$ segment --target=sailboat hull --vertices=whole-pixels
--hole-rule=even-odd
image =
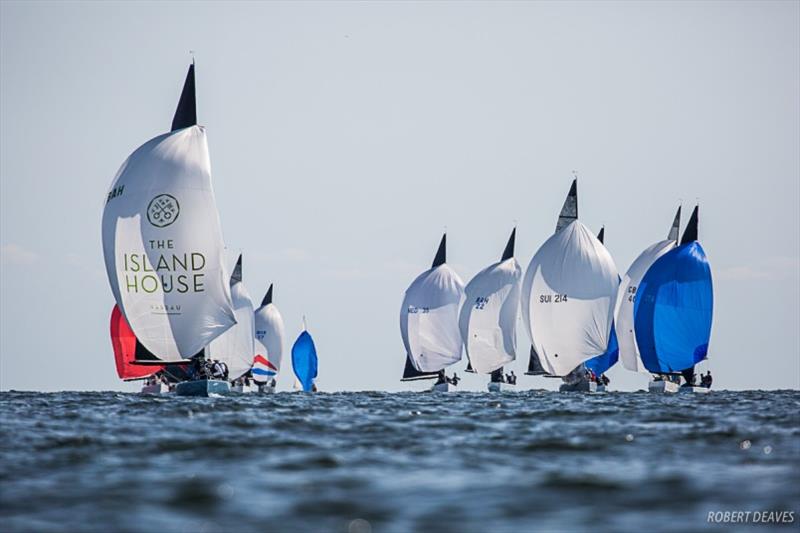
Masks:
[[[178,396],[207,397],[211,395],[220,395],[230,393],[231,389],[230,385],[227,381],[217,380],[196,380],[177,383],[175,391]]]
[[[705,387],[691,386],[682,386],[679,390],[680,393],[686,393],[707,394],[710,392],[710,389]]]
[[[487,390],[490,392],[508,392],[514,390],[512,385],[507,383],[497,382],[489,382],[487,385]]]
[[[652,393],[676,393],[680,391],[680,386],[676,383],[668,381],[651,381],[648,385],[648,391]]]
[[[431,391],[434,392],[447,392],[451,389],[449,383],[445,382],[446,383],[436,383],[432,386]]]
[[[244,394],[248,394],[253,392],[253,387],[249,385],[239,385],[235,386],[231,386],[231,392],[233,393]]]
[[[274,386],[265,384],[263,385],[258,385],[257,392],[261,394],[271,394],[275,393],[276,389]]]
[[[559,388],[559,392],[597,392],[597,383],[592,381],[580,381],[573,384],[563,383]]]
[[[143,395],[156,395],[165,394],[169,392],[169,386],[165,384],[161,383],[160,384],[148,385],[143,386],[140,393]]]

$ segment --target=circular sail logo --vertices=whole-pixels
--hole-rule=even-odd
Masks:
[[[148,206],[147,213],[147,218],[152,225],[160,228],[168,226],[174,222],[178,217],[180,210],[178,201],[172,196],[168,194],[161,194],[152,199]]]

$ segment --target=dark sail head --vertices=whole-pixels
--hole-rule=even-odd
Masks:
[[[678,208],[668,235],[668,240],[672,240],[677,242],[679,237],[679,232],[681,213],[681,205]]]
[[[476,373],[471,364],[471,362],[468,357],[468,362],[465,372],[472,373]]]
[[[175,112],[172,123],[171,131],[186,128],[197,124],[196,106],[194,62],[189,68],[178,105]]]
[[[578,218],[577,184],[577,178],[575,178],[572,183],[571,187],[563,205],[557,223],[556,232],[569,224]]]
[[[692,242],[698,240],[698,214],[699,206],[695,206],[685,230],[682,238],[680,243],[681,245]]]
[[[602,243],[600,244],[604,244],[604,239],[605,227],[603,226],[597,236],[597,239]]]
[[[242,254],[240,254],[238,258],[232,274],[230,282],[231,286],[237,283],[242,282]]]
[[[445,263],[446,261],[446,232],[442,237],[435,257],[432,264],[431,268],[435,268]]]
[[[268,305],[268,304],[272,303],[273,293],[273,284],[270,284],[270,285],[267,292],[264,297],[261,303],[262,306]]]
[[[515,238],[516,228],[514,228],[510,236],[502,256],[501,261],[504,261],[513,257],[514,255],[515,242]]]

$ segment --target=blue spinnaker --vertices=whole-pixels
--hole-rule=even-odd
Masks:
[[[634,304],[634,327],[636,339],[644,366],[652,373],[674,373],[690,368],[706,358],[711,330],[713,310],[713,291],[710,267],[703,249],[699,242],[691,241],[668,252],[655,261],[643,278],[638,288]]]
[[[309,392],[313,390],[313,380],[317,377],[318,361],[316,350],[312,337],[307,331],[303,331],[295,342],[292,348],[292,362],[293,370],[304,391]]]
[[[617,338],[614,325],[612,322],[608,347],[605,353],[588,360],[584,363],[587,369],[591,370],[598,377],[603,374],[617,362],[619,357],[619,351]]]

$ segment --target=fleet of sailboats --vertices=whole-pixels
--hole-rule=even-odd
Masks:
[[[437,379],[431,390],[445,392],[458,384],[458,376],[445,373],[467,353],[468,371],[489,376],[488,390],[495,393],[516,384],[516,375],[503,372],[517,357],[517,321],[521,318],[529,340],[527,375],[562,378],[561,391],[603,391],[606,372],[620,360],[624,369],[651,375],[650,392],[708,392],[710,375],[697,387],[694,367],[707,358],[713,314],[713,286],[710,266],[698,239],[699,207],[695,207],[679,241],[681,209],[676,213],[667,238],[646,248],[621,278],[604,242],[605,228],[596,236],[578,219],[577,177],[572,183],[557,220],[555,231],[536,251],[524,272],[514,256],[516,227],[512,231],[500,258],[476,274],[466,286],[446,261],[447,235],[443,234],[431,267],[417,276],[405,292],[400,313],[400,331],[406,355],[402,381]],[[197,124],[194,62],[189,68],[170,131],[146,141],[123,162],[107,193],[102,222],[104,260],[115,305],[111,315],[110,333],[118,376],[124,380],[146,380],[143,393],[177,392],[178,396],[252,392],[251,379],[259,392],[274,392],[281,363],[285,333],[282,316],[273,302],[273,284],[256,310],[242,280],[242,254],[231,271],[226,264],[221,225],[213,191],[205,128]],[[297,391],[317,391],[318,355],[305,323],[290,353]]]

